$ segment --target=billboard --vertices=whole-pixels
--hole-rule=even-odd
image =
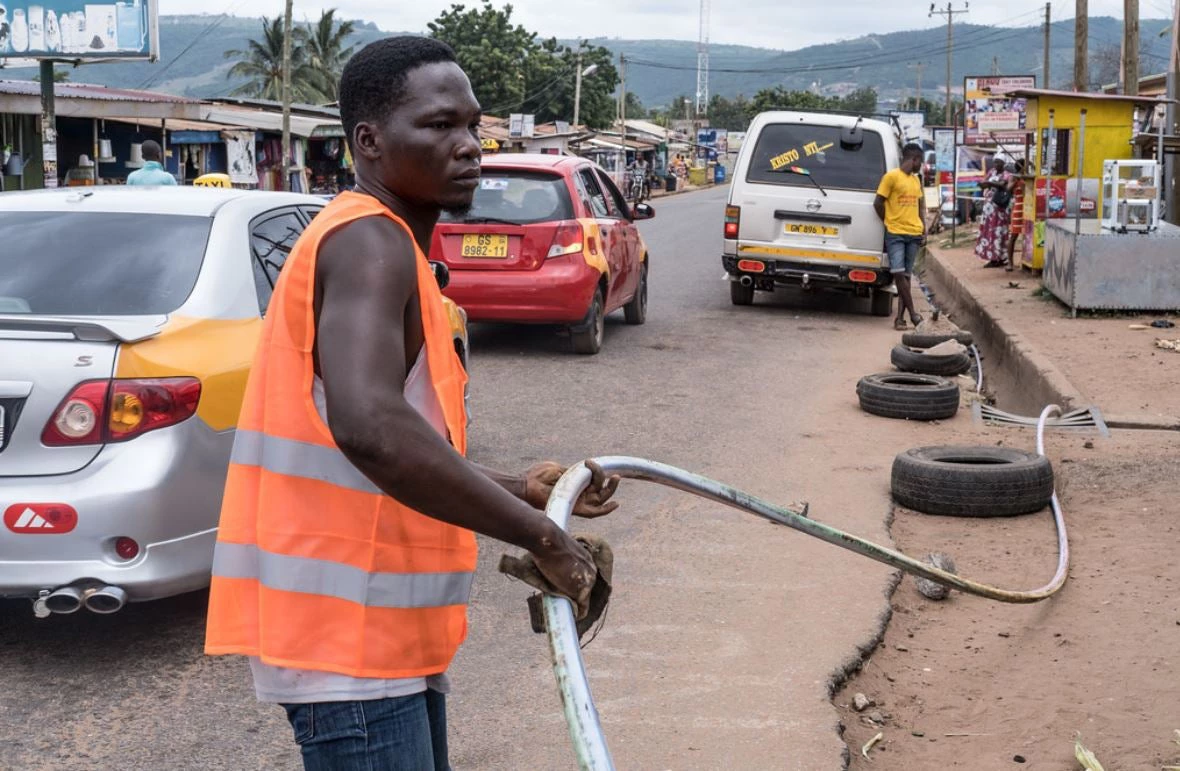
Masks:
[[[1009,96],[1012,91],[1035,88],[1035,76],[970,76],[965,79],[964,91],[965,103],[965,144],[1023,144],[1026,137],[1026,113],[1027,99]]]
[[[105,3],[85,0],[0,0],[0,59],[59,60],[142,59],[155,60],[158,55],[158,19],[157,0],[123,0]]]
[[[902,141],[906,143],[922,141],[925,124],[925,113],[918,111],[900,111],[894,110],[889,114],[896,119],[902,134]]]

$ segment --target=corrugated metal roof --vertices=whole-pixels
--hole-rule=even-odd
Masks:
[[[55,97],[61,99],[90,99],[94,100],[155,103],[198,104],[198,100],[163,93],[135,90],[111,88],[99,85],[75,83],[56,83],[55,88]],[[23,96],[40,96],[41,83],[33,81],[0,80],[0,94]]]

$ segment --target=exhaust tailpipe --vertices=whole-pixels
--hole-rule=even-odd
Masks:
[[[748,287],[753,285],[753,280],[749,275],[744,275],[740,277],[739,283],[744,287]]]
[[[66,586],[55,590],[37,601],[43,604],[44,608],[52,613],[67,614],[73,613],[81,608],[83,601],[83,593],[79,588],[72,586]],[[35,613],[38,611],[35,605]]]
[[[104,585],[86,593],[84,603],[88,610],[100,614],[111,614],[119,611],[125,605],[127,597],[125,590],[119,587]]]

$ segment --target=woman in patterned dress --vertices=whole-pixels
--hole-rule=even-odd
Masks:
[[[975,247],[975,255],[985,262],[985,267],[1002,267],[1007,259],[1009,241],[1008,234],[1010,218],[1010,200],[1007,206],[1001,207],[994,203],[995,196],[1000,190],[1009,189],[1013,176],[1005,170],[1005,161],[997,156],[993,162],[992,168],[986,180],[979,184],[984,191],[985,203],[978,238]]]

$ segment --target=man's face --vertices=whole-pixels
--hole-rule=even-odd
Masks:
[[[1001,159],[996,159],[993,163],[994,170],[998,173],[1002,173],[1005,169],[1006,163]]]
[[[478,135],[480,107],[472,91],[468,78],[459,66],[450,62],[438,62],[418,67],[407,74],[404,101],[381,123],[371,128],[375,153],[371,153],[378,179],[386,188],[403,200],[419,205],[459,211],[470,207],[479,181],[481,150]],[[358,136],[364,131],[358,127]]]

